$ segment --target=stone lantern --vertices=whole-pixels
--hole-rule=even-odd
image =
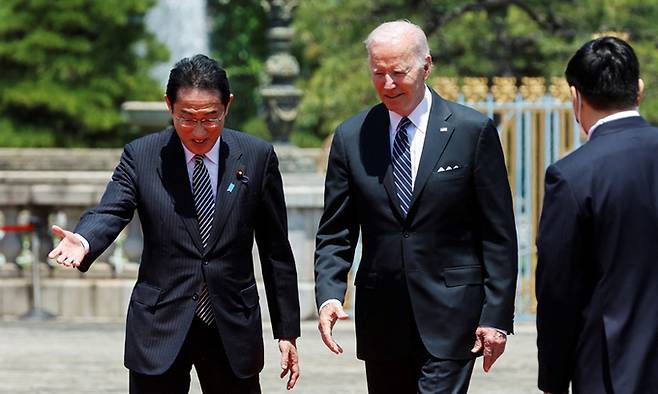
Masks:
[[[294,81],[299,74],[299,65],[296,59],[290,53],[293,30],[290,25],[293,10],[299,2],[295,0],[265,0],[261,3],[268,13],[270,25],[267,35],[270,50],[270,54],[265,64],[265,71],[270,82],[260,90],[266,109],[266,117],[268,128],[275,143],[289,143],[289,138],[298,112],[297,107],[303,93],[293,85]]]

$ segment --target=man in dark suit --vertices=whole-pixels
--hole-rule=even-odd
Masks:
[[[553,393],[567,393],[571,382],[574,393],[658,393],[658,306],[658,178],[658,129],[651,127],[637,112],[644,85],[639,76],[639,64],[633,49],[624,41],[610,36],[588,41],[569,61],[565,74],[570,86],[575,117],[588,137],[588,142],[546,170],[545,195],[537,243],[539,257],[536,276],[538,346],[539,354],[539,389]]]
[[[359,233],[362,237],[362,256],[356,277],[355,313],[357,357],[365,361],[368,388],[370,393],[466,393],[477,353],[484,351],[484,367],[487,371],[504,350],[507,333],[512,331],[517,263],[517,249],[511,195],[498,134],[491,121],[477,111],[442,99],[425,84],[431,70],[432,62],[425,35],[419,27],[406,21],[383,23],[371,33],[366,41],[373,84],[382,102],[344,122],[336,130],[330,153],[325,186],[325,206],[317,236],[316,263],[316,299],[319,309],[319,328],[325,344],[336,354],[343,351],[330,335],[336,320],[347,318],[342,306]]]
[[[299,308],[295,263],[287,237],[286,211],[277,158],[271,145],[246,134],[222,128],[232,98],[226,74],[216,61],[201,54],[179,61],[170,73],[165,100],[175,125],[127,144],[99,205],[85,213],[73,233],[53,225],[53,233],[63,239],[49,255],[63,265],[76,267],[84,272],[110,244],[137,211],[143,228],[144,247],[137,280],[129,305],[126,330],[125,364],[130,370],[130,393],[185,393],[189,391],[191,366],[195,366],[203,391],[207,393],[260,393],[258,375],[263,366],[263,344],[259,298],[253,270],[252,249],[254,234],[257,242],[274,336],[279,339],[282,369],[281,377],[290,372],[287,388],[293,387],[299,375],[295,339],[300,335]]]

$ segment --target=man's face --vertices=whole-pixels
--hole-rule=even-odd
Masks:
[[[427,56],[423,65],[419,65],[411,49],[411,43],[403,39],[396,42],[384,44],[376,43],[370,46],[370,65],[372,82],[381,100],[389,110],[403,116],[408,116],[424,97],[425,81],[429,75],[431,64],[431,57]]]
[[[224,126],[225,117],[233,95],[228,98],[226,105],[222,104],[219,91],[191,88],[181,88],[178,92],[175,103],[171,103],[169,98],[165,96],[167,106],[172,116],[175,129],[182,143],[194,154],[205,154],[212,148],[220,136]]]

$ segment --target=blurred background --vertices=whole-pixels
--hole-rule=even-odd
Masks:
[[[637,51],[647,88],[641,113],[651,121],[658,120],[658,93],[654,87],[658,69],[657,33],[658,2],[651,0],[318,0],[289,1],[237,0],[102,0],[3,0],[0,4],[0,147],[120,147],[141,133],[121,113],[121,105],[128,100],[160,101],[170,66],[182,57],[201,52],[218,59],[227,70],[236,96],[228,126],[271,139],[266,123],[266,107],[261,91],[271,80],[265,65],[272,50],[271,23],[288,24],[295,30],[290,36],[289,51],[296,60],[293,84],[302,92],[297,118],[289,139],[299,147],[319,147],[340,121],[377,100],[368,78],[363,40],[369,31],[383,21],[405,18],[420,25],[427,33],[435,65],[433,76],[472,77],[560,77],[571,53],[595,34],[612,31],[622,33]]]

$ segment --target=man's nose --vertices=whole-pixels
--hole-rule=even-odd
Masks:
[[[395,83],[393,79],[389,74],[385,74],[385,83],[384,88],[387,89],[392,89],[395,87]]]
[[[206,129],[204,128],[200,122],[197,122],[192,132],[193,137],[205,137],[207,133]]]

